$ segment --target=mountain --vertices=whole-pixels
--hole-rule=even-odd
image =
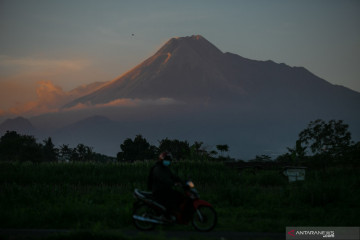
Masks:
[[[86,103],[97,104],[106,103],[121,98],[134,98],[149,99],[170,98],[188,101],[195,99],[207,99],[220,94],[222,88],[226,94],[230,90],[225,77],[219,70],[217,66],[223,55],[222,52],[204,38],[200,36],[194,36],[182,38],[172,38],[158,51],[152,56],[136,67],[108,84],[100,89],[88,95],[78,99],[65,106],[68,107],[73,106],[79,103]]]
[[[29,120],[22,117],[15,117],[17,118],[7,119],[5,121],[0,124],[0,136],[1,136],[7,132],[5,131],[15,131],[22,134],[33,134],[37,131]]]
[[[74,100],[70,99],[63,109],[71,108],[71,110],[34,117],[30,120],[36,128],[46,128],[47,132],[42,136],[51,136],[56,144],[75,144],[82,143],[94,147],[95,151],[115,156],[119,150],[119,145],[127,138],[131,138],[140,133],[153,144],[157,145],[159,140],[164,138],[204,142],[208,148],[215,149],[216,144],[228,144],[230,148],[230,156],[248,159],[261,154],[275,155],[286,151],[286,147],[293,147],[299,132],[305,128],[309,122],[319,118],[326,120],[335,119],[342,120],[349,125],[354,141],[360,141],[360,94],[345,87],[334,85],[318,77],[303,67],[291,67],[283,63],[251,60],[232,53],[224,53],[202,36],[197,35],[187,37],[173,38],[168,41],[153,55],[126,73],[109,82],[100,84],[86,90],[88,93]],[[113,102],[123,102],[131,104],[114,105]],[[170,100],[166,104],[162,104],[164,99]]]
[[[77,98],[91,93],[97,90],[102,87],[102,86],[106,84],[106,82],[93,82],[95,83],[85,84],[87,85],[82,85],[73,89],[69,92],[69,97],[72,98]]]
[[[222,52],[202,36],[196,35],[187,37],[172,38],[152,56],[128,72],[93,92],[69,103],[64,107],[70,107],[80,103],[85,104],[104,104],[122,98],[145,99],[152,99],[169,98],[188,103],[212,104],[223,103],[239,105],[250,104],[259,110],[265,107],[282,108],[302,108],[312,112],[333,110],[333,105],[352,105],[360,103],[360,94],[347,88],[336,86],[316,76],[304,68],[300,67],[291,67],[284,64],[278,64],[271,61],[258,61],[247,59],[235,54]]]

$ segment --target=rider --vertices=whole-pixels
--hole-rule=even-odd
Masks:
[[[180,178],[174,175],[171,171],[169,167],[173,159],[171,153],[167,152],[164,152],[159,155],[159,159],[157,163],[151,168],[148,180],[148,186],[149,190],[151,190],[156,201],[165,206],[167,210],[166,215],[167,218],[173,213],[177,211],[181,202],[183,195],[179,192],[173,189],[174,185],[181,183]]]

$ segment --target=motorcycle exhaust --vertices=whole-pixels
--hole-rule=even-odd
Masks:
[[[164,222],[162,221],[149,218],[144,217],[137,215],[133,215],[133,219],[141,221],[153,223],[158,224],[164,224]]]

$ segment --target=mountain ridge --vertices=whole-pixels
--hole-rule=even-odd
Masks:
[[[266,61],[251,60],[232,53],[224,53],[203,37],[199,35],[193,35],[188,37],[171,38],[154,54],[126,73],[93,92],[66,104],[64,108],[72,107],[78,104],[87,104],[91,105],[102,104],[118,99],[125,98],[155,99],[168,98],[195,103],[224,102],[230,103],[235,102],[252,101],[265,103],[276,95],[278,96],[276,102],[281,102],[283,98],[293,97],[299,95],[308,97],[310,101],[318,101],[317,97],[321,92],[321,88],[337,87],[318,77],[303,67],[291,67],[283,63],[276,63],[270,60]],[[300,97],[292,99],[296,102]],[[314,92],[316,88],[319,92]]]

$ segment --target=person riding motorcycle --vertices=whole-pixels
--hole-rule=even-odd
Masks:
[[[183,195],[179,192],[173,189],[174,185],[181,183],[180,178],[172,173],[169,167],[173,159],[171,153],[167,152],[164,152],[159,155],[159,159],[157,163],[151,168],[150,173],[148,179],[148,189],[151,190],[156,201],[163,205],[167,210],[165,214],[165,218],[171,219],[171,215],[178,211]]]

